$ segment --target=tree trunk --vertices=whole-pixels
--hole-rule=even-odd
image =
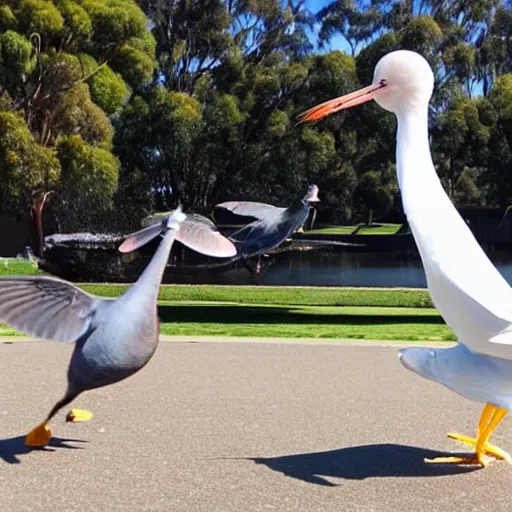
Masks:
[[[370,227],[373,223],[373,210],[371,209],[369,211],[369,215],[368,224]]]
[[[48,197],[52,193],[49,191],[41,194],[33,199],[33,203],[31,209],[31,217],[33,222],[34,228],[35,238],[34,251],[37,257],[41,258],[44,248],[44,242],[43,219],[43,212],[44,206]]]

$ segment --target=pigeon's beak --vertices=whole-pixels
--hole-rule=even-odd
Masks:
[[[325,102],[309,109],[300,115],[298,119],[298,124],[308,121],[313,121],[321,119],[331,114],[372,100],[376,96],[377,92],[386,86],[385,82],[371,85],[363,88],[356,91]]]

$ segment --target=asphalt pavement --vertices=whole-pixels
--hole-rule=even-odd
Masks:
[[[65,424],[67,408],[52,421],[53,440],[45,450],[29,450],[23,445],[24,435],[41,421],[65,390],[67,364],[73,346],[39,341],[0,343],[0,512],[35,511],[179,511],[230,512],[277,511],[323,512],[332,511],[512,511],[512,465],[497,461],[484,468],[426,464],[423,460],[449,451],[460,452],[466,449],[445,436],[450,430],[474,434],[482,407],[405,370],[398,361],[396,347],[366,344],[278,341],[253,343],[234,340],[219,343],[190,339],[162,342],[150,363],[132,378],[116,385],[82,394],[71,406],[93,410],[94,418],[88,423]],[[506,418],[491,440],[504,449],[512,450],[512,418]]]

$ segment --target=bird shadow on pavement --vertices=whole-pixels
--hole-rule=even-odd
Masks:
[[[48,445],[43,447],[36,448],[25,446],[25,436],[19,436],[5,439],[0,439],[0,460],[10,464],[18,464],[22,462],[18,456],[27,454],[33,451],[39,451],[54,452],[60,449],[72,449],[70,450],[82,449],[82,446],[74,446],[66,443],[72,442],[77,443],[85,443],[86,441],[75,439],[68,439],[52,437]]]
[[[268,458],[247,458],[258,464],[262,464],[275,471],[280,472],[287,476],[318,485],[334,487],[338,485],[330,481],[325,477],[362,480],[367,478],[384,477],[432,477],[472,472],[480,468],[480,466],[466,466],[454,464],[429,464],[423,459],[431,459],[441,456],[458,456],[463,454],[440,452],[412,446],[393,444],[376,444],[351,447],[328,451],[297,454]]]

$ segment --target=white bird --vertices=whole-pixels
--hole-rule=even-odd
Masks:
[[[440,457],[428,462],[472,464],[486,465],[486,454],[498,459],[512,460],[508,454],[488,443],[491,434],[512,406],[512,289],[488,258],[446,194],[436,173],[430,153],[428,126],[428,107],[434,84],[433,73],[427,61],[417,53],[402,50],[390,53],[383,57],[376,66],[372,85],[322,104],[307,111],[300,117],[300,122],[314,120],[373,99],[383,108],[394,113],[398,121],[396,154],[398,179],[405,212],[421,256],[427,279],[428,288],[434,304],[446,322],[456,333],[459,343],[448,349],[413,348],[400,350],[401,363],[408,369],[426,378],[442,384],[466,398],[485,403],[475,438],[457,434],[447,434],[451,437],[475,446],[474,457]]]

